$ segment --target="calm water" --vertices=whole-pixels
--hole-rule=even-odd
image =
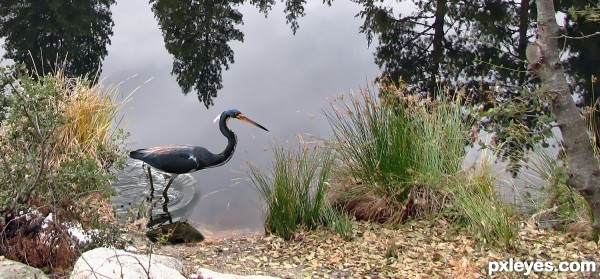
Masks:
[[[329,106],[325,98],[363,87],[380,72],[373,62],[372,49],[368,49],[364,35],[357,33],[362,20],[353,17],[360,9],[352,3],[334,3],[332,7],[311,3],[306,6],[307,16],[300,20],[300,28],[295,36],[286,24],[281,3],[276,5],[267,19],[250,6],[241,7],[245,23],[241,28],[245,35],[245,43],[233,42],[232,47],[235,52],[235,62],[223,76],[223,87],[215,101],[215,106],[207,110],[193,93],[185,97],[171,74],[172,58],[165,50],[162,35],[146,0],[128,0],[113,7],[114,33],[103,68],[103,84],[119,84],[119,93],[124,97],[134,92],[122,112],[129,133],[128,148],[133,149],[176,143],[201,145],[218,154],[225,148],[226,140],[212,121],[219,113],[229,108],[237,108],[247,116],[268,128],[270,133],[235,120],[229,121],[230,128],[236,132],[239,141],[233,158],[225,166],[196,172],[184,180],[177,179],[172,187],[177,198],[197,195],[197,198],[172,199],[168,210],[176,209],[204,234],[243,233],[262,231],[262,205],[248,177],[246,163],[252,162],[265,170],[270,166],[272,155],[268,150],[273,142],[294,146],[297,133],[309,140],[311,134],[327,138],[330,134],[329,127],[321,111]],[[149,193],[148,183],[138,164],[122,173],[116,187],[123,193],[114,203],[127,205],[128,201],[141,202]],[[156,183],[165,183],[160,177]]]

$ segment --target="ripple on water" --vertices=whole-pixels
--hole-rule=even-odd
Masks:
[[[152,216],[160,216],[165,214],[163,206],[163,199],[162,192],[168,180],[160,173],[152,169],[153,184],[155,189],[152,198],[150,191],[150,182],[141,161],[129,159],[124,169],[116,175],[116,180],[113,185],[119,194],[112,198],[111,202],[116,206],[116,211],[120,221],[124,221],[129,211],[137,216],[140,205],[145,204],[150,200],[152,201]],[[189,173],[176,177],[168,191],[168,196],[169,200],[167,207],[173,222],[181,220],[185,221],[191,213],[197,202],[200,196],[200,189],[195,179]]]

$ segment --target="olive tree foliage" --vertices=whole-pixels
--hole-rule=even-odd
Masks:
[[[581,7],[577,7],[573,6],[568,9],[569,14],[573,17],[574,20],[577,20],[578,18],[582,18],[587,21],[596,22],[600,22],[600,2],[597,1],[594,3],[591,1],[586,3],[579,3],[584,5]],[[600,34],[600,32],[596,32],[594,35]]]

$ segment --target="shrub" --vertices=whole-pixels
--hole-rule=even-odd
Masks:
[[[99,85],[94,85],[84,78],[68,78],[59,71],[45,76],[28,75],[22,66],[0,68],[0,86],[5,103],[2,109],[3,117],[0,128],[0,214],[3,218],[0,222],[0,230],[3,241],[0,250],[4,255],[11,251],[10,239],[35,238],[37,232],[44,230],[42,226],[44,217],[53,212],[55,223],[62,223],[78,217],[71,213],[77,210],[77,201],[92,193],[100,193],[106,197],[115,192],[110,184],[112,177],[110,170],[116,164],[124,162],[124,154],[118,150],[124,138],[123,132],[114,130],[114,119],[119,107],[112,96],[114,92]],[[55,262],[56,266],[46,262],[34,262],[25,255],[34,255],[34,251],[24,251],[23,258],[16,258],[36,266],[50,265],[50,268],[60,268],[67,261]],[[22,217],[21,212],[31,212],[35,220],[28,220]],[[62,245],[56,245],[57,249],[73,249],[74,245]],[[63,230],[63,234],[52,234],[59,238],[68,237],[68,233]],[[43,249],[38,245],[30,245],[28,249]],[[70,254],[66,252],[55,251],[53,253]],[[54,228],[63,228],[58,225]]]

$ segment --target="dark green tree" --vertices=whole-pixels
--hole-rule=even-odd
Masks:
[[[4,0],[0,6],[0,37],[4,38],[6,51],[5,58],[12,59],[19,63],[24,63],[30,68],[34,68],[39,75],[49,73],[58,68],[63,69],[66,75],[73,76],[99,75],[101,68],[101,61],[107,54],[106,45],[110,43],[110,38],[114,24],[111,15],[110,6],[116,2],[113,0],[45,1]]]
[[[600,49],[600,35],[596,34],[600,29],[600,20],[594,20],[591,16],[579,15],[570,11],[585,11],[586,7],[595,6],[600,7],[600,1],[584,0],[566,0],[564,1],[555,1],[556,7],[565,14],[564,23],[563,21],[566,38],[562,38],[561,43],[566,44],[568,48],[570,55],[567,60],[566,68],[567,72],[573,79],[575,87],[575,91],[580,94],[587,100],[591,100],[592,75],[598,77],[600,74],[600,54],[597,49]]]
[[[531,36],[528,32],[532,25],[533,10],[530,1],[474,0],[456,0],[400,1],[409,3],[415,9],[411,11],[397,11],[382,1],[374,0],[353,0],[363,6],[363,10],[358,14],[365,20],[360,32],[366,33],[369,44],[375,36],[380,40],[375,53],[375,62],[383,69],[383,75],[393,80],[401,78],[408,83],[410,89],[422,94],[436,94],[436,85],[441,82],[456,88],[467,86],[472,90],[480,92],[499,82],[514,86],[526,82],[525,53],[526,43]]]
[[[243,4],[245,0],[189,0],[185,1],[165,0],[150,0],[153,11],[160,24],[167,50],[175,57],[172,72],[177,78],[178,83],[186,95],[192,90],[196,91],[199,100],[208,108],[213,104],[218,92],[222,87],[222,70],[229,70],[229,65],[234,63],[234,53],[228,43],[232,41],[243,41],[244,35],[236,26],[243,24],[243,15],[237,10],[237,6]],[[294,34],[299,27],[298,19],[305,15],[304,8],[305,0],[285,0],[285,6],[286,19]],[[275,0],[250,0],[249,3],[255,6],[266,16],[274,4]],[[325,0],[324,3],[330,4],[330,0]]]
[[[197,93],[198,98],[207,108],[213,104],[213,100],[217,95],[217,91],[222,88],[222,69],[229,69],[229,64],[234,62],[234,54],[228,43],[233,40],[243,41],[243,33],[234,25],[243,24],[242,15],[236,8],[244,0],[203,0],[199,1],[151,0],[152,9],[163,33],[166,48],[175,58],[172,71],[185,95],[194,89]]]

